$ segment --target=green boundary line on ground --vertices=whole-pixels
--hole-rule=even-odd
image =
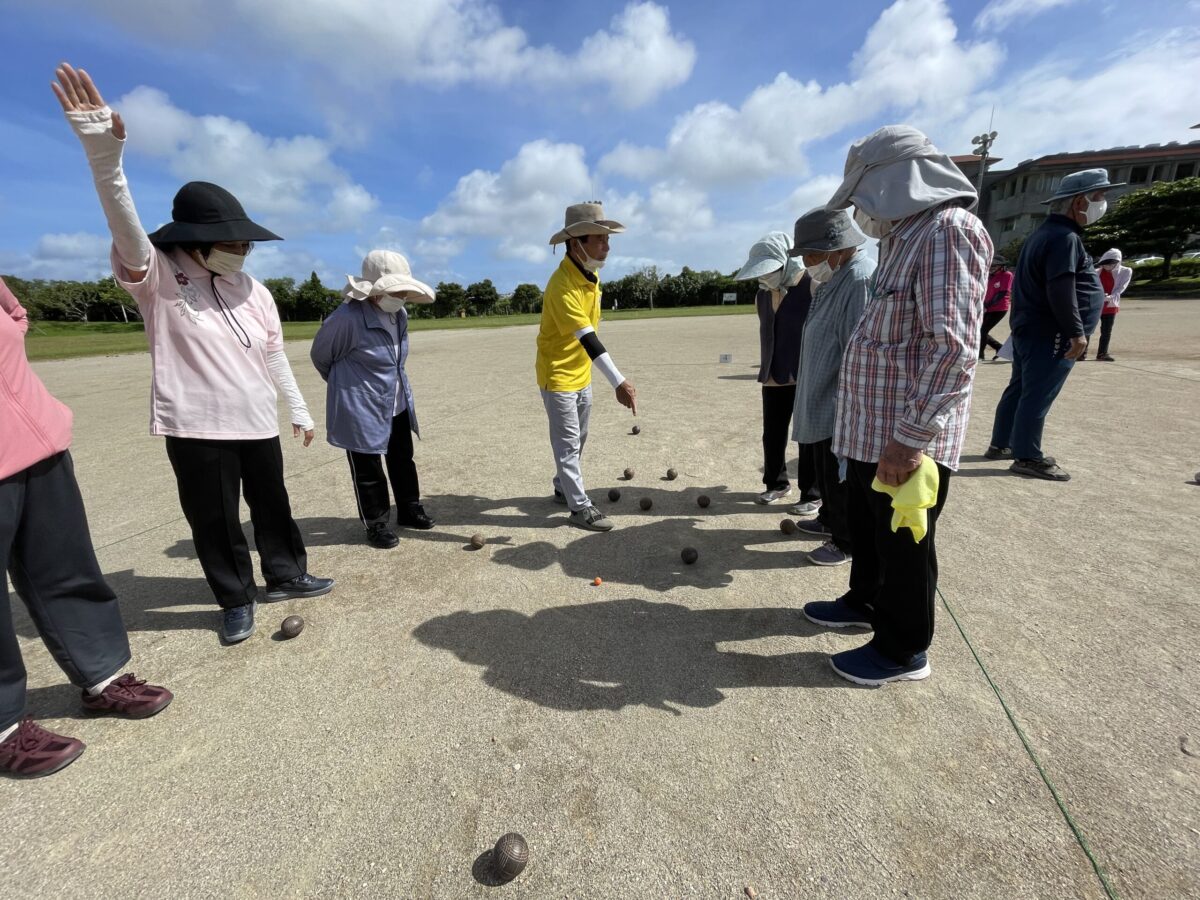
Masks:
[[[937,591],[938,595],[988,683],[995,694],[1005,714],[1042,779],[1052,796],[1059,810],[1086,856],[1110,900],[1119,900],[1119,895],[1109,882],[1107,875],[1101,868],[1081,829],[1074,820],[1060,795],[989,672],[967,635],[957,616],[938,586]]]

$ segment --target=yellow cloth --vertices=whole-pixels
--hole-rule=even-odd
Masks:
[[[891,525],[892,531],[896,532],[902,527],[910,527],[915,542],[920,543],[927,531],[927,510],[936,505],[939,487],[939,473],[935,463],[929,456],[923,456],[921,464],[901,486],[895,487],[884,484],[876,477],[871,485],[874,490],[890,495],[892,499],[893,515]]]
[[[557,392],[579,391],[591,384],[591,360],[574,333],[587,326],[599,330],[601,289],[599,283],[589,281],[575,263],[565,256],[563,261],[551,277],[544,292],[540,327],[537,340],[536,375],[539,387],[545,390]]]

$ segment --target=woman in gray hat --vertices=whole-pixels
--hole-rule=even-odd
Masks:
[[[243,495],[250,510],[268,601],[323,595],[333,589],[333,580],[309,575],[304,541],[292,516],[284,478],[278,425],[277,390],[284,392],[291,410],[294,435],[310,445],[314,428],[284,351],[280,318],[269,290],[241,270],[254,241],[280,239],[249,219],[234,195],[214,184],[190,181],[176,193],[171,222],[148,236],[140,222],[122,167],[125,124],[105,103],[88,74],[63,63],[52,87],[71,126],[83,145],[113,240],[112,263],[116,280],[136,301],[144,321],[152,361],[151,434],[164,436],[183,508],[206,579],[223,611],[222,636],[229,643],[245,640],[253,632],[257,587],[240,519],[239,501]]]
[[[801,334],[811,301],[811,282],[798,260],[789,257],[791,241],[787,234],[778,231],[769,233],[751,246],[747,261],[735,276],[735,280],[758,280],[759,289],[756,298],[760,338],[760,367],[757,379],[762,386],[763,429],[762,433],[764,490],[756,499],[761,505],[783,502],[792,493],[786,462],[788,429],[795,400],[797,371],[799,364]],[[811,460],[801,451],[797,466],[797,483],[801,495],[798,503],[789,510],[793,515],[812,516],[819,510],[821,501]]]
[[[865,240],[844,210],[826,211],[822,206],[796,219],[792,256],[800,256],[814,285],[812,303],[803,331],[793,419],[793,437],[801,446],[802,455],[812,459],[822,502],[817,518],[798,521],[799,531],[826,541],[806,557],[814,565],[837,566],[851,562],[852,546],[849,527],[847,486],[839,477],[839,463],[832,450],[839,374],[845,348],[867,305],[875,263],[857,250]]]

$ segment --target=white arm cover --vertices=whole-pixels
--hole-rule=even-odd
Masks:
[[[267,367],[275,384],[284,395],[290,410],[292,423],[306,430],[314,429],[314,423],[296,382],[289,362],[283,349],[267,353]]]
[[[614,389],[620,386],[625,380],[613,362],[608,352],[606,352],[592,361],[594,366],[603,374],[610,383]]]
[[[98,110],[65,113],[67,120],[83,145],[92,172],[96,190],[108,224],[119,259],[129,270],[140,271],[148,268],[152,247],[140,222],[121,164],[124,141],[116,138],[112,133],[112,114],[110,108],[106,106]]]

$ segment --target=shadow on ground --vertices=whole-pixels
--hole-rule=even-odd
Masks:
[[[428,620],[413,630],[413,636],[428,646],[449,651],[465,663],[483,667],[482,679],[490,686],[541,706],[567,711],[618,710],[628,706],[644,706],[680,715],[678,707],[709,708],[725,699],[725,690],[748,687],[846,687],[830,670],[827,653],[811,651],[774,655],[721,650],[719,644],[787,635],[810,636],[817,632],[796,610],[779,608],[695,610],[675,604],[628,599],[550,607],[530,615],[501,608],[477,613],[462,611]]]

